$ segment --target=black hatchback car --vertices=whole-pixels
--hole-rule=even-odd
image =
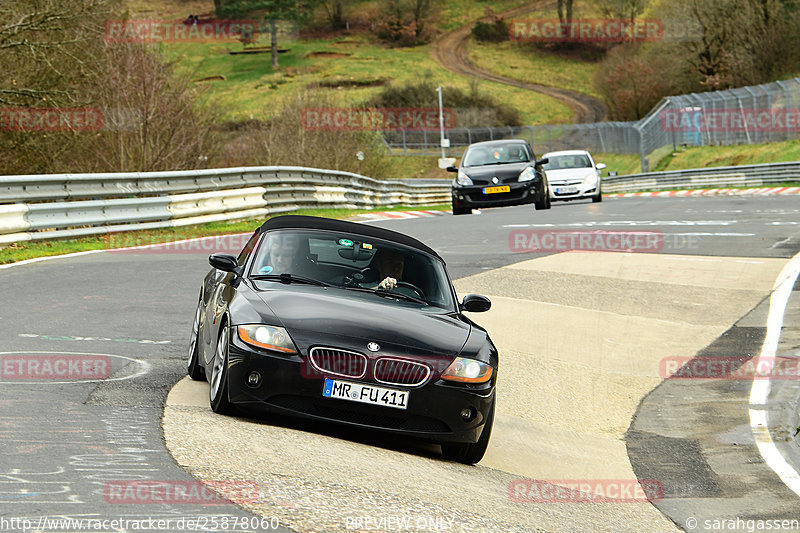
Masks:
[[[435,251],[413,238],[390,230],[351,222],[304,216],[283,216],[270,219],[255,231],[238,257],[216,253],[208,259],[214,268],[205,276],[193,324],[187,370],[192,379],[210,381],[210,404],[215,413],[232,413],[237,407],[249,411],[267,411],[420,437],[441,443],[444,457],[469,464],[480,461],[487,447],[493,420],[499,354],[485,330],[466,317],[462,311],[487,311],[491,304],[484,296],[468,295],[459,303],[442,259]]]
[[[513,139],[473,143],[465,150],[460,167],[448,167],[446,171],[459,173],[452,184],[452,211],[454,215],[470,214],[473,208],[508,206],[533,203],[537,210],[550,208],[550,192],[547,176],[541,165],[547,164],[547,159],[537,160],[529,143],[524,140]]]

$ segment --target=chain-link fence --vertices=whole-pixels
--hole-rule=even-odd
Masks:
[[[751,144],[789,140],[800,137],[800,77],[789,80],[728,90],[666,97],[641,120],[629,122],[608,122],[581,124],[509,127],[459,128],[445,130],[450,147],[445,148],[445,157],[458,157],[469,144],[489,140],[512,138],[528,139],[537,153],[569,149],[583,149],[600,153],[639,154],[643,172],[649,171],[649,158],[660,149],[668,148],[674,150],[679,146]],[[384,132],[385,143],[393,154],[410,155],[442,155],[439,131],[401,131]]]

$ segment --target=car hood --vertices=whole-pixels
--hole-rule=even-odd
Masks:
[[[597,172],[590,168],[572,168],[570,169],[564,169],[548,170],[546,171],[550,184],[555,184],[567,181],[582,181],[587,176]]]
[[[368,354],[366,346],[371,342],[377,342],[381,347],[381,355],[422,356],[430,355],[443,356],[450,360],[461,351],[466,342],[471,330],[470,324],[460,319],[455,312],[433,307],[422,307],[416,304],[384,298],[374,294],[335,288],[296,286],[264,289],[265,283],[256,283],[257,295],[270,309],[287,330],[301,352],[306,354],[308,349],[314,345],[342,348]]]
[[[513,163],[498,165],[488,165],[473,167],[462,167],[461,170],[477,185],[492,184],[492,177],[498,177],[498,183],[502,183],[517,182],[520,173],[526,168],[534,165],[528,161],[521,163]]]

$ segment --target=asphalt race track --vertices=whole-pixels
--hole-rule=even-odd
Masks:
[[[193,246],[94,253],[0,268],[3,307],[0,316],[3,455],[0,466],[0,529],[38,531],[75,531],[80,526],[47,522],[59,518],[121,520],[103,531],[257,531],[276,526],[298,531],[399,530],[454,531],[748,531],[751,521],[800,520],[800,495],[787,486],[800,469],[798,441],[798,380],[788,375],[755,388],[752,375],[693,375],[694,379],[664,379],[695,356],[744,361],[763,353],[773,340],[781,368],[793,368],[800,355],[800,297],[788,285],[784,304],[769,296],[800,247],[800,206],[794,197],[627,198],[555,205],[547,212],[525,207],[487,210],[471,216],[448,216],[376,222],[419,238],[443,254],[460,295],[475,291],[492,297],[492,311],[473,317],[489,330],[501,353],[496,426],[485,459],[474,468],[443,461],[436,445],[278,418],[258,419],[216,416],[208,408],[207,385],[184,380],[186,344],[208,250]],[[65,378],[44,371],[46,361],[80,360],[85,379]],[[585,491],[620,498],[623,502],[591,502]],[[163,486],[162,492],[132,490],[136,483]],[[195,479],[214,482],[211,496]],[[766,395],[755,404],[754,388]]]

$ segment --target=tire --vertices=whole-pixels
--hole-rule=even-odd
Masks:
[[[189,346],[189,352],[187,366],[187,373],[192,380],[199,381],[205,380],[205,370],[200,366],[198,358],[198,344],[199,326],[202,302],[202,299],[198,305],[193,323]]]
[[[455,216],[459,215],[470,214],[472,213],[472,209],[467,207],[458,208],[454,206],[453,206],[452,210],[452,214]]]
[[[211,408],[215,413],[222,414],[230,414],[234,412],[234,406],[230,403],[228,391],[228,351],[229,329],[226,322],[223,326],[220,332],[212,364],[211,373],[209,381],[210,385],[209,395]]]
[[[551,208],[551,204],[549,196],[545,191],[544,198],[538,201],[534,202],[535,210],[545,210]]]
[[[443,457],[451,461],[467,464],[476,464],[482,459],[488,446],[492,428],[495,408],[495,400],[493,399],[486,421],[479,440],[475,443],[441,443]]]
[[[602,193],[600,190],[597,195],[591,198],[593,203],[597,203],[602,202]]]

